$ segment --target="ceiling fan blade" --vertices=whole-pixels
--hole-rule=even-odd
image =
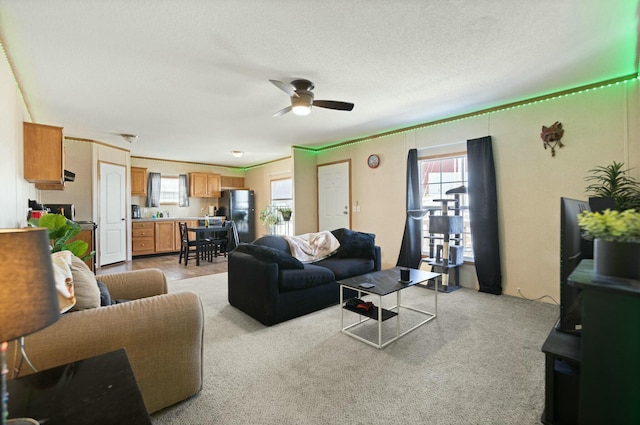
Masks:
[[[292,110],[292,106],[290,105],[280,110],[273,114],[273,117],[279,117],[291,111]]]
[[[269,80],[270,82],[280,89],[286,93],[291,97],[299,97],[295,90],[295,89],[291,84],[287,84],[277,80]]]
[[[353,110],[354,104],[352,103],[336,101],[324,100],[313,100],[313,106],[316,106],[329,109],[349,111]]]

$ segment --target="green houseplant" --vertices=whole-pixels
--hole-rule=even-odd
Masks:
[[[273,227],[278,221],[278,213],[276,209],[270,206],[267,206],[260,211],[259,219],[261,223],[267,227],[269,233],[273,233]]]
[[[615,161],[607,166],[599,166],[593,169],[589,170],[590,175],[585,178],[586,181],[591,183],[586,187],[586,192],[594,197],[612,197],[618,210],[623,211],[632,208],[640,211],[640,184],[632,177],[628,176],[629,169],[624,169],[624,163]]]
[[[71,241],[81,230],[81,226],[60,214],[46,214],[38,219],[30,219],[29,224],[35,227],[44,227],[48,229],[49,238],[51,242],[51,252],[68,251],[85,261],[95,255],[95,250],[87,253],[88,245],[85,241],[77,240]]]
[[[292,210],[288,207],[280,207],[279,210],[280,214],[281,214],[284,221],[286,222],[290,221],[292,214]]]
[[[578,217],[578,222],[586,237],[594,240],[594,272],[601,274],[634,279],[640,278],[640,211],[633,209],[618,211],[608,209],[602,212],[583,211]]]

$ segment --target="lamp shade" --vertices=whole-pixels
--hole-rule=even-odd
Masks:
[[[22,229],[0,229],[0,341],[9,341],[35,332],[52,324],[58,320],[60,314],[55,286],[54,274],[49,245],[48,230],[44,228],[24,228]]]

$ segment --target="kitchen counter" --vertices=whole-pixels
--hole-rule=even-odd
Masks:
[[[186,222],[189,227],[197,226],[198,220],[205,220],[204,216],[197,216],[195,217],[165,217],[152,219],[148,217],[137,219],[132,219],[131,226],[131,234],[132,256],[179,252],[182,244],[178,223]]]
[[[132,222],[146,222],[165,221],[169,221],[171,220],[176,221],[199,220],[203,220],[207,217],[201,216],[203,217],[167,217],[155,218],[148,217],[137,219],[132,219]],[[227,218],[223,216],[217,216],[215,217],[209,217],[209,219],[222,219],[223,221]]]

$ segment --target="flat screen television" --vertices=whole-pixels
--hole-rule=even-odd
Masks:
[[[568,284],[568,277],[583,259],[593,258],[593,246],[592,242],[583,238],[581,229],[578,224],[578,216],[581,211],[590,210],[589,202],[562,197],[561,202],[560,239],[560,319],[557,326],[558,330],[570,333],[581,334],[581,309],[579,293],[578,289]]]

